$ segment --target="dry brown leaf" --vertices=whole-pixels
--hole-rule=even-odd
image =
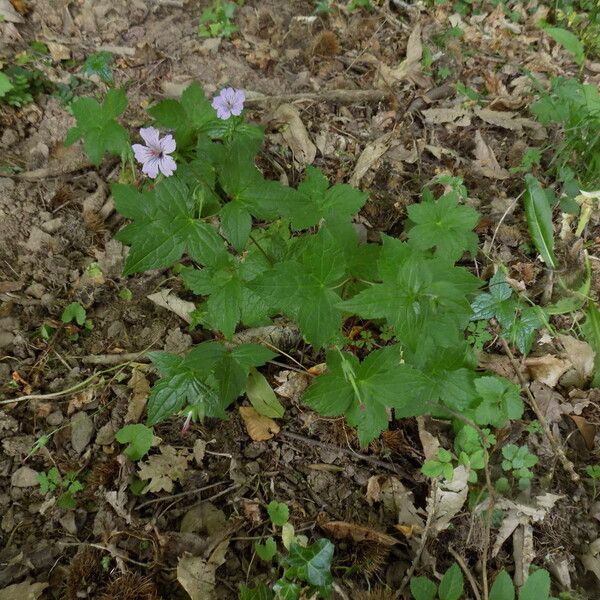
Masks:
[[[440,444],[437,438],[426,429],[426,421],[424,417],[418,415],[417,419],[419,439],[420,439],[424,454],[426,460],[431,460],[436,458],[439,450]]]
[[[177,579],[188,594],[191,600],[213,600],[216,581],[215,573],[217,568],[224,563],[229,541],[225,540],[218,545],[207,560],[200,557],[188,555],[179,558],[177,569]]]
[[[275,379],[280,385],[274,389],[275,393],[282,397],[290,399],[295,401],[299,400],[311,381],[311,377],[308,375],[297,371],[285,370],[281,370],[275,377]]]
[[[511,380],[516,383],[519,381],[514,369],[510,360],[506,355],[496,354],[481,353],[479,357],[478,364],[479,367],[484,370],[490,371]]]
[[[71,57],[71,50],[66,46],[57,42],[47,41],[46,44],[50,53],[51,57],[54,61],[58,61],[69,60]]]
[[[315,145],[312,141],[297,109],[290,104],[282,104],[277,109],[273,115],[271,121],[278,129],[283,139],[289,147],[296,161],[301,164],[305,165],[312,164],[315,160],[317,149]]]
[[[48,583],[35,583],[24,582],[11,585],[0,590],[0,600],[37,600],[48,586]]]
[[[539,381],[533,381],[530,386],[530,391],[535,398],[542,413],[550,425],[561,420],[563,412],[563,409],[561,405],[563,401],[562,395],[552,389]]]
[[[94,401],[95,397],[94,390],[92,389],[87,389],[75,395],[69,402],[67,409],[67,415],[69,416],[76,412],[80,410],[87,405]]]
[[[423,110],[422,113],[425,118],[425,122],[432,125],[450,123],[460,126],[470,126],[471,122],[471,110],[460,107],[455,107],[453,108],[435,108]]]
[[[180,455],[175,448],[168,446],[160,446],[161,455],[151,455],[146,462],[141,463],[138,473],[140,479],[149,481],[142,493],[165,491],[172,492],[173,488],[173,482],[181,480],[188,466],[187,455]]]
[[[579,340],[571,336],[563,335],[559,335],[558,338],[565,349],[567,358],[573,365],[585,383],[592,375],[594,371],[594,362],[595,354],[591,346],[587,342]]]
[[[133,369],[131,377],[127,385],[131,389],[132,393],[125,418],[125,423],[138,423],[143,413],[150,390],[150,384],[142,372],[138,369]]]
[[[356,542],[370,542],[385,546],[391,546],[400,542],[392,536],[365,526],[343,521],[334,521],[332,522],[321,523],[321,527],[331,534],[334,537],[338,539],[351,539]]]
[[[475,134],[475,145],[474,155],[476,160],[472,162],[475,170],[485,177],[493,179],[503,180],[510,177],[510,173],[499,165],[494,152],[490,146],[484,140],[479,129]]]
[[[431,528],[433,532],[440,532],[448,528],[452,519],[455,517],[462,508],[468,496],[468,471],[462,464],[454,469],[454,475],[452,481],[440,480],[433,484],[438,487],[434,494],[429,494],[427,502],[427,512],[433,511],[433,518],[431,522]]]
[[[538,381],[552,388],[556,386],[560,378],[571,366],[570,362],[549,354],[538,357],[530,357],[525,360],[525,364],[533,380]]]
[[[516,116],[518,113],[507,111],[497,111],[486,108],[479,108],[475,110],[475,115],[487,123],[506,129],[520,132],[525,128],[530,129],[536,134],[535,139],[542,139],[546,136],[545,131],[539,123],[534,120]]]
[[[238,409],[243,420],[248,434],[253,441],[265,441],[274,437],[280,430],[279,425],[272,419],[259,414],[253,407],[247,406],[243,406]]]
[[[398,145],[399,141],[395,139],[396,135],[392,132],[381,136],[367,145],[359,157],[349,183],[357,188],[362,178],[369,170],[390,148],[394,143]]]
[[[583,438],[585,442],[587,449],[591,451],[594,449],[594,444],[596,433],[596,427],[588,421],[584,417],[576,415],[569,415],[577,427]]]
[[[197,465],[200,467],[204,458],[207,442],[198,438],[194,443],[193,450],[193,455]]]
[[[371,476],[367,482],[366,499],[370,506],[381,501],[381,487],[380,482],[381,476]]]
[[[196,308],[193,302],[186,301],[171,293],[171,289],[163,289],[163,290],[147,296],[148,299],[157,305],[174,313],[187,323],[191,323],[190,313]]]

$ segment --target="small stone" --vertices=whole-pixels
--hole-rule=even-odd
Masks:
[[[18,469],[12,474],[11,481],[12,486],[19,488],[35,487],[39,485],[38,476],[38,472],[37,472],[29,467],[23,466]]]
[[[4,147],[9,148],[18,141],[19,138],[17,133],[14,129],[7,128],[4,132],[1,139],[1,143]]]
[[[67,532],[75,536],[77,533],[77,526],[75,520],[75,515],[73,511],[69,511],[59,519],[59,522],[64,528]]]
[[[95,442],[99,445],[104,446],[110,445],[114,441],[116,432],[114,424],[110,421],[100,428],[97,433]]]
[[[266,443],[262,442],[252,442],[246,446],[243,451],[243,455],[247,458],[254,459],[262,455],[267,449]]]
[[[2,442],[2,446],[6,455],[13,457],[24,457],[30,452],[35,442],[35,437],[32,435],[20,435],[11,437],[3,440]]]
[[[45,292],[45,289],[43,285],[37,282],[35,282],[26,288],[25,293],[36,298],[41,298]]]
[[[51,236],[40,229],[34,226],[31,230],[28,240],[26,244],[26,248],[31,251],[35,252],[41,251],[46,247],[50,246],[53,240]]]
[[[45,222],[42,224],[41,229],[49,234],[54,233],[61,227],[63,223],[63,219],[60,217],[58,217]]]
[[[62,423],[64,419],[63,415],[61,411],[57,410],[49,414],[47,418],[46,417],[46,422],[51,426],[58,426]]]
[[[90,417],[84,412],[77,412],[71,419],[71,443],[74,450],[79,455],[88,445],[92,437],[94,430],[94,426]]]

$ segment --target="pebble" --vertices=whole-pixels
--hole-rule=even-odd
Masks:
[[[25,293],[36,298],[41,298],[45,292],[45,288],[41,283],[35,282],[26,288]]]
[[[18,469],[12,474],[11,481],[11,485],[18,488],[35,487],[39,486],[38,476],[38,472],[37,472],[29,467],[23,466]]]
[[[84,412],[77,412],[71,419],[71,443],[74,450],[78,455],[84,450],[91,440],[94,430],[94,425],[92,419]]]
[[[61,217],[57,217],[46,222],[42,224],[41,229],[49,234],[56,232],[61,227],[63,223],[63,219]]]
[[[53,426],[58,426],[62,423],[64,419],[63,415],[61,411],[57,410],[49,414],[46,418],[48,425]]]

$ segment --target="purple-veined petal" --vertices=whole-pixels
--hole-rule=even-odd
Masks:
[[[167,177],[171,176],[177,168],[177,165],[175,161],[171,156],[166,155],[159,159],[158,160],[158,165],[161,172]]]
[[[139,144],[133,144],[132,147],[134,154],[136,160],[141,163],[144,163],[152,158],[154,154],[151,149],[146,146]]]
[[[176,147],[176,142],[172,135],[167,135],[162,139],[160,141],[160,146],[164,154],[169,154],[175,151]]]
[[[146,161],[145,161],[142,167],[142,172],[154,180],[157,176],[159,171],[159,163],[160,159],[158,157],[154,157]]]
[[[142,128],[139,131],[141,136],[146,143],[146,145],[152,148],[160,147],[159,138],[159,132],[156,128],[152,127]]]

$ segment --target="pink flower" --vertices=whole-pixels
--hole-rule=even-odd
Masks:
[[[221,90],[218,96],[215,96],[212,102],[213,108],[217,111],[217,115],[219,119],[225,120],[229,119],[232,115],[239,116],[244,108],[245,96],[243,91],[229,87]]]
[[[140,128],[140,134],[147,145],[136,144],[132,145],[135,157],[138,162],[142,164],[142,172],[152,179],[156,178],[160,170],[165,177],[171,176],[177,168],[176,161],[169,155],[176,150],[176,143],[171,134],[166,136],[160,140],[158,130],[152,127]]]

